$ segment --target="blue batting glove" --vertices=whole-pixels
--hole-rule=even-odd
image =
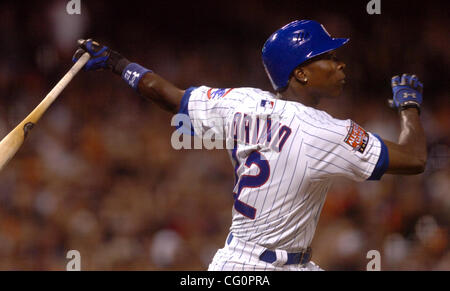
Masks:
[[[390,101],[390,106],[396,108],[400,111],[412,107],[416,108],[420,111],[420,107],[422,103],[423,84],[421,83],[416,75],[403,74],[401,77],[397,75],[392,77],[391,84],[393,95],[393,97]]]
[[[102,45],[95,41],[91,39],[86,40],[80,39],[82,40],[78,40],[79,49],[75,53],[72,59],[73,62],[75,62],[87,51],[91,56],[90,60],[86,64],[83,69],[86,71],[111,70],[116,73],[120,75],[124,67],[128,62],[128,61],[118,53],[112,50],[106,46]]]

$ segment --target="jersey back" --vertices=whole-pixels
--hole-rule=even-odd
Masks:
[[[361,182],[372,176],[381,152],[381,140],[352,121],[335,119],[325,112],[294,102],[277,99],[273,94],[254,88],[217,89],[203,86],[189,89],[184,97],[185,108],[181,110],[189,115],[195,134],[199,136],[223,140],[232,161],[235,173],[233,216],[231,231],[235,237],[271,249],[283,249],[289,252],[295,252],[306,249],[311,243],[325,199],[333,178],[339,176],[345,177]]]

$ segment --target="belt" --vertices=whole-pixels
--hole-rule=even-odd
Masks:
[[[300,264],[301,265],[307,264],[311,259],[312,255],[312,250],[309,246],[305,252],[291,253],[287,253],[287,260],[285,264],[284,265]],[[276,261],[277,260],[277,256],[276,252],[268,249],[266,249],[259,257],[259,259],[263,261],[268,263],[272,263]],[[227,244],[230,244],[233,239],[233,235],[231,232],[227,240]]]

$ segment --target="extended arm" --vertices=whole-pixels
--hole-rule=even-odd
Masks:
[[[84,68],[86,71],[97,70],[110,70],[116,74],[120,75],[129,85],[143,96],[153,101],[165,110],[177,114],[184,91],[180,89],[171,83],[150,70],[130,61],[118,53],[90,39],[86,40],[78,40],[79,47],[72,60],[75,61],[86,51],[91,54],[91,58]]]

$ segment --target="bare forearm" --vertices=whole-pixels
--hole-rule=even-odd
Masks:
[[[163,109],[170,112],[174,113],[178,112],[179,107],[184,91],[178,88],[158,75],[152,72],[150,72],[145,74],[138,84],[138,90],[140,94],[156,103]]]
[[[411,108],[412,109],[403,110],[400,114],[400,119],[401,131],[399,137],[398,144],[387,142],[385,143],[388,145],[390,158],[390,166],[387,173],[396,174],[415,174],[423,172],[425,168],[427,158],[426,141],[424,130],[420,121],[420,118],[417,109]]]
[[[410,153],[414,155],[418,159],[425,163],[427,157],[426,148],[426,140],[424,130],[420,121],[420,118],[417,112],[417,110],[412,108],[413,109],[404,110],[400,113],[401,123],[401,132],[399,138],[399,144],[403,145],[409,149]]]

